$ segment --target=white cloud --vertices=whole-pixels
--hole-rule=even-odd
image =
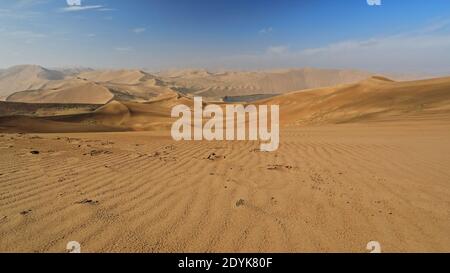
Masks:
[[[116,9],[104,7],[105,8],[100,8],[97,10],[105,12],[108,11],[115,11]]]
[[[16,0],[14,6],[12,6],[16,9],[28,8],[31,7],[42,4],[49,2],[49,0]]]
[[[270,46],[263,51],[256,53],[242,55],[226,56],[221,57],[212,66],[224,66],[230,68],[260,69],[278,67],[303,67],[308,66],[317,67],[362,69],[377,72],[433,73],[440,74],[450,73],[450,21],[443,20],[415,30],[392,35],[381,36],[362,39],[353,39],[338,41],[321,46],[303,49],[296,49],[283,45]]]
[[[0,37],[6,37],[4,38],[10,41],[14,41],[19,44],[31,44],[37,41],[48,37],[48,35],[43,33],[36,32],[27,30],[8,30],[4,28],[0,29]]]
[[[0,9],[0,18],[4,18],[22,20],[29,20],[37,17],[41,15],[41,13],[39,12],[26,10],[8,9]]]
[[[47,36],[46,34],[33,32],[31,31],[15,31],[8,33],[12,36],[22,38],[33,39],[42,38],[46,38]]]
[[[288,46],[280,45],[278,46],[271,46],[266,49],[266,53],[268,54],[275,55],[279,55],[287,53],[289,51],[289,47]]]
[[[131,47],[115,47],[114,50],[121,52],[128,52],[133,51],[133,48]]]
[[[259,34],[268,34],[273,32],[273,28],[271,27],[267,27],[269,28],[264,28],[260,30],[259,29]]]
[[[439,31],[445,29],[449,26],[450,26],[450,19],[443,19],[435,21],[428,25],[418,31],[420,33],[429,33]]]
[[[49,36],[46,34],[41,33],[27,30],[8,30],[4,28],[0,28],[0,35],[4,35],[11,39],[15,38],[16,39],[27,40],[31,40],[45,38]]]
[[[139,28],[136,28],[131,31],[135,33],[138,34],[142,33],[146,31],[146,28],[141,28],[143,27]]]
[[[90,10],[100,10],[104,8],[104,6],[100,5],[88,5],[84,6],[69,6],[61,9],[62,12],[76,12]]]

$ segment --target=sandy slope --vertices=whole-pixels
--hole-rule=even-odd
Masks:
[[[0,137],[0,251],[47,252],[64,252],[67,241],[78,240],[86,252],[102,251],[113,252],[249,251],[266,252],[340,251],[365,252],[367,241],[378,240],[384,251],[450,251],[449,197],[450,127],[448,122],[431,121],[426,123],[393,123],[377,125],[341,125],[328,127],[283,129],[282,144],[277,153],[260,153],[256,142],[174,142],[163,133],[120,133],[56,135],[4,135]],[[31,154],[32,149],[40,151],[38,155]]]
[[[107,82],[119,84],[126,84],[130,85],[139,84],[144,77],[151,77],[150,75],[143,72],[139,70],[99,70],[97,71],[93,71],[83,72],[77,75],[79,77],[91,81],[100,82],[104,82],[103,83]]]
[[[46,69],[42,67],[34,65],[22,65],[18,66],[15,66],[8,69],[2,71],[0,75],[0,99],[3,100],[13,93],[22,91],[27,90],[33,90],[42,88],[50,82],[55,81],[61,81],[65,79],[65,77],[63,73],[57,71]]]
[[[87,113],[94,111],[103,105],[87,104],[41,104],[43,103],[35,104],[26,103],[6,102],[0,102],[0,117],[22,116],[41,117],[55,116],[68,115]]]
[[[89,83],[80,83],[74,86],[59,88],[48,89],[33,91],[18,92],[8,97],[8,101],[32,103],[59,103],[63,104],[67,103],[90,104],[104,104],[110,101],[114,96],[108,89],[100,85],[88,82]]]
[[[322,124],[352,122],[364,122],[372,120],[401,119],[434,115],[450,117],[450,77],[416,81],[396,82],[380,77],[373,77],[358,83],[320,89],[306,90],[290,93],[258,102],[262,104],[280,104],[282,124]]]
[[[176,94],[172,92],[151,101],[144,103],[139,103],[114,100],[87,113],[86,108],[82,105],[78,108],[80,113],[73,113],[76,109],[68,107],[66,111],[62,110],[57,112],[56,116],[46,116],[42,117],[33,115],[29,115],[25,116],[21,115],[0,117],[0,132],[38,132],[42,133],[65,132],[114,131],[136,131],[151,130],[170,129],[171,125],[174,120],[170,116],[172,107],[179,104],[192,105],[192,100]],[[46,110],[37,110],[33,107],[34,112]],[[0,107],[3,107],[0,103]]]

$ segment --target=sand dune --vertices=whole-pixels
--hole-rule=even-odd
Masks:
[[[69,241],[80,241],[83,252],[367,252],[366,245],[369,241],[379,241],[383,252],[450,252],[449,220],[450,180],[450,78],[408,82],[395,82],[385,78],[375,77],[353,84],[290,93],[257,102],[281,105],[281,141],[279,151],[268,153],[259,152],[259,142],[245,141],[208,142],[204,141],[173,141],[168,130],[171,124],[170,109],[180,103],[192,106],[191,98],[169,91],[144,103],[113,100],[101,106],[81,106],[78,114],[74,105],[60,110],[51,105],[17,104],[17,115],[0,118],[0,252],[64,252]],[[56,112],[44,117],[32,114],[39,111]],[[130,77],[129,84],[138,78]],[[158,86],[157,81],[147,83]]]
[[[58,71],[53,71],[36,66],[19,66],[7,70],[7,73],[0,74],[0,91],[3,90],[0,94],[4,100],[12,102],[43,103],[59,103],[64,104],[68,103],[73,104],[77,103],[86,104],[103,104],[113,99],[124,101],[144,102],[149,101],[159,96],[163,96],[174,92],[169,86],[154,76],[138,70],[119,70],[97,71],[86,69],[62,69]],[[9,84],[20,81],[20,84]]]
[[[280,94],[297,90],[311,88],[315,88],[327,86],[333,86],[337,84],[357,82],[371,76],[371,73],[351,70],[333,70],[305,68],[306,69],[294,69],[267,71],[247,72],[231,72],[211,73],[204,70],[193,70],[171,71],[159,74],[167,82],[172,82],[180,87],[180,91],[208,97],[222,98],[225,96],[239,96],[259,94]]]
[[[173,120],[170,116],[171,108],[178,104],[192,105],[192,101],[188,98],[172,93],[149,102],[141,103],[114,100],[102,106],[97,107],[90,112],[86,112],[86,108],[81,105],[76,109],[73,107],[67,107],[58,111],[56,115],[40,117],[27,112],[28,117],[21,115],[0,117],[0,131],[17,132],[39,132],[43,133],[56,132],[79,132],[81,127],[83,132],[87,132],[91,129],[96,132],[101,131],[140,131],[147,130],[170,129]],[[42,111],[46,110],[32,107],[33,112]]]
[[[104,104],[113,99],[114,95],[106,88],[100,85],[89,83],[80,83],[74,86],[59,88],[30,91],[25,91],[16,93],[8,97],[7,101],[33,103],[59,103],[63,104],[67,103],[92,104]]]
[[[144,80],[139,84],[134,85],[122,84],[116,84],[106,83],[102,85],[106,87],[114,94],[115,99],[123,101],[142,102],[147,102],[159,97],[163,97],[167,95],[174,94],[174,90],[167,86],[163,83],[156,79],[147,79],[149,80]]]
[[[372,76],[372,73],[353,70],[323,69],[315,69],[311,68],[245,72],[230,71],[222,72],[210,72],[206,70],[175,70],[150,74],[141,70],[96,70],[81,68],[71,68],[52,70],[33,65],[24,65],[10,68],[0,73],[0,99],[16,102],[57,103],[76,103],[80,100],[84,103],[98,103],[98,97],[103,96],[104,91],[86,93],[82,91],[86,83],[92,83],[109,89],[116,99],[124,101],[144,102],[159,96],[175,91],[191,95],[203,96],[205,100],[214,101],[226,100],[231,101],[242,99],[250,101],[260,98],[299,90],[353,83]],[[80,93],[84,94],[82,100],[79,96],[76,100],[63,99],[64,92],[59,95],[55,93],[68,89],[81,88]],[[69,94],[69,98],[74,96]],[[33,91],[24,93],[24,91]]]
[[[98,124],[119,128],[120,130],[137,131],[145,131],[149,130],[153,131],[162,129],[169,130],[173,121],[170,115],[172,107],[179,104],[193,105],[190,99],[173,94],[172,95],[149,102],[143,103],[113,101],[98,109],[90,115],[85,115],[80,117],[79,122]],[[76,117],[72,117],[72,121],[76,121]],[[65,120],[64,116],[61,120]]]
[[[42,104],[43,103],[35,104],[27,103],[5,102],[0,102],[0,117],[22,116],[37,117],[47,117],[69,115],[85,113],[89,113],[102,106],[103,105],[87,104]]]
[[[77,75],[80,78],[100,83],[104,83],[108,82],[109,83],[122,84],[133,85],[138,84],[145,80],[155,78],[151,75],[139,70],[107,70],[103,71],[93,71],[83,72]]]
[[[2,71],[0,75],[0,99],[4,100],[5,98],[14,93],[20,91],[39,89],[41,88],[51,81],[55,81],[64,80],[65,76],[62,72],[46,69],[42,67],[34,65],[20,65]]]
[[[450,118],[450,78],[441,78],[426,80],[403,82],[396,82],[380,77],[373,77],[358,83],[327,88],[295,92],[261,101],[262,104],[281,104],[281,117],[284,124],[322,124],[352,122],[362,122],[370,120],[401,119],[417,117],[432,117],[433,115],[442,116],[446,118]]]
[[[373,77],[357,83],[327,88],[300,91],[274,97],[257,102],[261,104],[274,104],[281,105],[281,126],[300,125],[349,123],[373,121],[420,119],[450,119],[450,78],[442,78],[405,82],[396,82],[380,77]],[[178,94],[169,89],[158,97],[145,103],[138,103],[130,101],[114,101],[97,110],[89,115],[83,114],[78,117],[74,115],[58,117],[58,121],[64,121],[97,124],[101,124],[111,128],[120,128],[120,130],[152,130],[158,124],[163,128],[169,128],[173,121],[170,117],[171,108],[175,105],[182,104],[192,105],[192,99]],[[76,102],[101,104],[114,97],[104,88],[104,95],[94,102],[90,95],[88,101],[80,100]],[[82,99],[83,93],[78,88],[69,90],[60,98],[64,98],[73,103],[78,94]],[[50,92],[48,102],[53,102],[61,99]],[[100,86],[90,83],[88,86],[97,90]],[[32,96],[28,94],[28,99],[32,102]],[[26,130],[25,126],[20,126],[21,130]],[[44,126],[41,132],[47,132]],[[39,101],[44,97],[39,94]],[[88,87],[86,93],[92,92]],[[60,90],[55,94],[61,94]],[[52,132],[58,128],[52,128]]]
[[[86,67],[74,66],[70,67],[66,67],[54,68],[53,70],[59,71],[60,72],[67,76],[76,76],[81,73],[86,72],[94,71],[94,69]]]

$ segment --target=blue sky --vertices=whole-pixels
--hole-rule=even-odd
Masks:
[[[81,6],[69,6],[66,0],[1,0],[0,5],[0,67],[29,63],[38,64],[49,67],[72,66],[85,66],[97,68],[146,68],[155,70],[173,68],[246,69],[265,69],[291,67],[353,68],[382,72],[430,73],[450,73],[450,0],[381,0],[382,6],[369,6],[366,0],[298,0],[294,1],[242,0],[81,0]]]

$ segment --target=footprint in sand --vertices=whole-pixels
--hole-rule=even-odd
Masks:
[[[112,152],[111,151],[103,150],[93,150],[89,153],[91,157],[92,156],[96,156],[104,154],[112,154]],[[84,155],[86,155],[85,153]]]
[[[25,210],[20,212],[21,215],[25,216],[31,213],[32,211],[30,208],[29,210]]]
[[[271,197],[271,201],[270,201],[272,205],[277,205],[278,203],[278,202],[275,197]]]
[[[83,200],[75,203],[78,204],[84,204],[95,205],[99,203],[100,202],[89,199],[85,199]]]
[[[245,204],[245,200],[243,199],[239,199],[236,203],[236,207],[244,206]]]
[[[66,159],[67,164],[73,164],[77,163],[81,161],[81,159],[77,157],[70,157]]]
[[[293,167],[289,165],[268,165],[267,168],[267,170],[276,170],[289,169],[287,170],[293,169]]]
[[[214,161],[220,159],[224,159],[227,157],[225,156],[220,156],[215,153],[211,153],[211,154],[207,156],[209,157],[204,158],[211,161]]]

